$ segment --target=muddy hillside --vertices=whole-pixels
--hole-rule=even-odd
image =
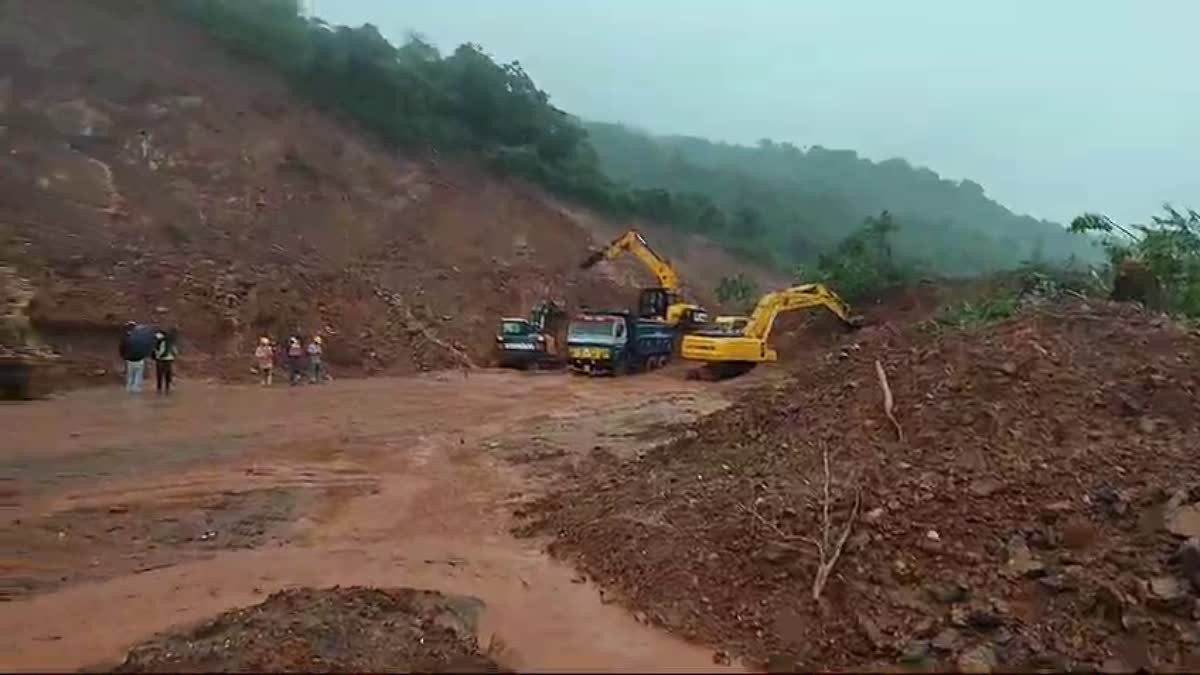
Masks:
[[[580,482],[530,506],[525,531],[552,537],[551,552],[574,562],[650,622],[725,650],[719,658],[742,656],[775,670],[824,668],[956,668],[972,672],[1077,668],[1119,670],[1200,667],[1200,472],[1193,442],[1200,427],[1200,336],[1134,307],[1054,303],[991,326],[967,330],[936,329],[927,324],[878,323],[792,364],[791,381],[753,394],[640,459],[600,461],[580,473]],[[884,412],[881,369],[894,403],[892,421]]]
[[[247,364],[230,356],[245,353],[259,333],[322,332],[328,337],[328,359],[344,373],[407,372],[486,362],[498,316],[523,313],[546,295],[569,303],[628,305],[636,288],[654,279],[630,260],[584,272],[576,267],[589,248],[622,231],[629,223],[608,223],[558,204],[531,187],[500,179],[472,164],[391,154],[375,141],[293,97],[282,82],[210,44],[202,33],[163,15],[152,2],[86,3],[52,0],[36,3],[0,2],[0,248],[0,263],[12,266],[36,292],[29,311],[41,337],[63,354],[72,373],[102,381],[113,376],[116,333],[127,319],[179,326],[188,372],[242,378]],[[652,228],[646,234],[674,259],[696,298],[711,304],[719,278],[741,271],[761,280],[763,275],[698,239],[657,236]]]

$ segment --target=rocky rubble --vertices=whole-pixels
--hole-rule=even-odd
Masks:
[[[126,660],[112,672],[503,672],[491,658],[481,653],[475,639],[475,625],[482,602],[469,598],[448,596],[432,591],[335,587],[321,590],[306,588],[276,592],[256,606],[228,611],[191,629],[176,634],[159,636],[130,650]]]
[[[871,326],[828,349],[791,362],[793,381],[753,395],[703,423],[696,434],[634,460],[601,464],[586,471],[580,486],[551,495],[529,508],[523,534],[549,534],[553,553],[572,560],[649,620],[775,670],[802,668],[956,668],[962,671],[1096,669],[1108,671],[1200,667],[1200,542],[1197,538],[1200,480],[1195,438],[1200,426],[1200,339],[1163,319],[1130,307],[1051,303],[1001,323],[974,330],[923,330],[886,323]],[[818,600],[812,597],[813,575],[847,522],[851,522],[844,548]],[[885,367],[904,441],[883,414],[875,361]]]

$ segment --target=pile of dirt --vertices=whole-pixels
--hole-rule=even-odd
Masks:
[[[133,649],[115,672],[503,672],[492,659],[481,652],[475,637],[475,626],[482,603],[472,598],[448,596],[436,592],[407,589],[338,588],[325,589],[298,589],[275,592],[261,604],[224,613],[183,633],[160,636]]]
[[[400,156],[293,95],[285,82],[255,64],[238,61],[208,41],[202,31],[168,16],[151,0],[99,4],[48,0],[6,13],[0,28],[0,262],[11,264],[35,294],[29,307],[33,325],[75,375],[98,382],[118,379],[117,340],[127,319],[180,328],[180,375],[249,378],[255,340],[264,333],[279,337],[294,331],[326,335],[326,357],[336,374],[409,373],[490,361],[498,317],[523,313],[548,295],[575,310],[580,304],[628,306],[651,279],[629,259],[616,263],[617,275],[577,269],[588,249],[622,227],[578,216],[528,185],[499,178],[470,163]],[[720,276],[751,268],[720,252],[704,251],[704,265],[691,267],[707,276],[693,279],[700,301],[709,301]]]
[[[954,332],[881,324],[842,338],[838,346],[795,363],[792,381],[750,395],[729,410],[713,415],[687,438],[627,462],[606,461],[581,471],[580,483],[529,506],[523,534],[550,534],[552,553],[571,559],[655,623],[771,667],[1024,669],[1200,667],[1200,474],[1195,440],[1200,429],[1200,337],[1137,308],[1054,303],[988,327]],[[818,602],[812,595],[822,550],[831,558],[849,521],[854,522]],[[876,362],[885,368],[904,440],[884,414]]]

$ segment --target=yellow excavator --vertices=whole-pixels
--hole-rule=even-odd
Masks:
[[[825,308],[849,328],[861,326],[861,319],[852,315],[849,306],[829,288],[821,284],[805,284],[766,293],[759,301],[749,317],[719,317],[714,327],[684,336],[681,349],[683,358],[703,363],[704,367],[692,376],[701,379],[724,379],[746,373],[759,363],[778,361],[777,352],[768,345],[768,337],[779,312],[821,307]]]
[[[685,301],[679,287],[678,277],[674,269],[666,259],[656,253],[636,230],[629,230],[603,248],[593,253],[579,266],[583,269],[587,269],[604,260],[611,260],[628,251],[656,275],[660,286],[642,289],[639,297],[638,312],[642,318],[659,318],[671,326],[687,332],[704,325],[708,320],[707,312],[701,306]]]

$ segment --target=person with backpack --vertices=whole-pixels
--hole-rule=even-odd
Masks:
[[[287,363],[289,372],[289,384],[293,386],[301,383],[303,376],[303,371],[305,351],[299,337],[294,335],[289,338],[286,354]]]
[[[149,326],[137,324],[133,321],[126,323],[124,333],[119,345],[119,353],[125,364],[125,388],[128,393],[140,393],[143,389],[145,366],[145,359],[153,355],[155,344],[155,330]]]
[[[170,394],[173,378],[173,367],[178,354],[176,344],[177,330],[172,328],[165,333],[159,331],[156,335],[157,340],[153,354],[155,362],[156,378],[156,390],[158,394]]]

